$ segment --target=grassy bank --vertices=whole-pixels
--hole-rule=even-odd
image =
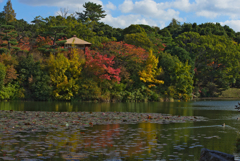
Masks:
[[[240,89],[238,88],[230,88],[228,89],[224,91],[223,91],[221,95],[218,96],[221,98],[240,98]]]

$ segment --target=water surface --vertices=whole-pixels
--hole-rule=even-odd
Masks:
[[[220,100],[216,101],[207,101],[163,103],[156,102],[150,103],[81,103],[59,102],[0,102],[0,110],[33,111],[44,111],[75,112],[79,111],[100,112],[114,111],[119,112],[157,113],[187,116],[203,116],[208,118],[208,122],[193,122],[170,124],[160,124],[146,123],[122,125],[117,124],[109,125],[101,125],[90,127],[80,131],[64,131],[44,133],[38,134],[29,132],[29,133],[12,136],[5,133],[0,135],[0,148],[1,146],[0,156],[2,159],[21,158],[36,158],[42,160],[58,160],[62,159],[89,160],[165,160],[199,160],[201,147],[207,148],[213,150],[218,150],[226,153],[233,154],[237,157],[236,148],[237,139],[239,138],[240,120],[236,120],[240,115],[234,108],[239,100],[223,101]],[[224,122],[226,127],[221,127]]]

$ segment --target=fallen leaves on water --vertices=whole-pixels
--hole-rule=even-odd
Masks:
[[[167,114],[155,113],[144,113],[122,112],[50,112],[28,111],[23,112],[19,111],[0,111],[0,125],[1,123],[0,131],[11,131],[15,132],[34,131],[40,132],[57,130],[70,129],[80,129],[84,127],[91,127],[95,125],[120,124],[133,124],[146,122],[153,123],[163,124],[172,123],[183,123],[187,121],[205,121],[206,119],[200,116],[172,116]]]

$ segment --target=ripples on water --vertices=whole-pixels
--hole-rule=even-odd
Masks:
[[[207,148],[213,150],[217,150],[231,154],[235,154],[237,158],[235,142],[239,137],[240,121],[237,119],[240,115],[234,108],[238,101],[230,100],[232,101],[207,101],[164,103],[70,103],[42,102],[0,102],[0,106],[1,110],[40,111],[69,111],[67,112],[77,111],[104,112],[109,111],[151,113],[153,112],[187,116],[202,116],[206,117],[210,120],[206,122],[199,122],[176,124],[161,124],[145,123],[125,125],[105,125],[90,127],[80,131],[63,131],[44,133],[21,133],[13,136],[6,133],[0,134],[0,157],[5,160],[21,158],[21,159],[34,158],[41,160],[67,160],[98,160],[135,160],[199,160],[201,147]],[[225,127],[220,126],[225,123]]]

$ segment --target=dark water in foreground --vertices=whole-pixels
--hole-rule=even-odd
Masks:
[[[12,136],[5,133],[0,134],[0,160],[8,160],[15,158],[15,160],[27,160],[27,158],[35,158],[39,160],[119,160],[184,160],[195,161],[199,160],[201,147],[207,148],[212,150],[216,150],[235,155],[237,160],[239,155],[236,151],[236,147],[237,139],[240,138],[240,120],[236,120],[240,115],[234,108],[239,100],[233,101],[221,101],[216,101],[177,102],[173,103],[85,103],[39,102],[0,102],[0,110],[33,111],[62,111],[75,112],[79,111],[100,112],[112,111],[121,112],[158,113],[163,113],[175,115],[190,116],[202,116],[207,117],[210,121],[202,122],[168,124],[160,124],[146,123],[123,125],[116,124],[112,125],[102,125],[90,127],[80,131],[62,131],[51,133],[32,134],[31,132],[24,134]],[[225,123],[225,127],[220,126]]]

